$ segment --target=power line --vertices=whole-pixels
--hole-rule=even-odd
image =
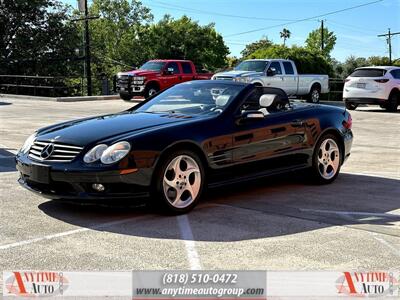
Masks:
[[[159,1],[152,0],[150,4],[146,4],[155,7],[168,8],[172,8],[178,11],[190,12],[192,13],[199,14],[203,14],[220,16],[232,18],[249,19],[253,20],[282,21],[296,21],[292,19],[270,18],[269,18],[250,16],[236,15],[221,13],[202,10],[185,7]],[[154,5],[153,2],[157,3],[162,5]]]
[[[266,30],[279,27],[290,25],[297,23],[311,20],[316,19],[330,15],[346,11],[351,10],[370,5],[378,3],[383,1],[385,0],[377,0],[375,1],[374,1],[358,5],[326,13],[302,19],[296,20],[294,21],[272,26],[260,28],[252,30],[241,32],[233,34],[227,35],[224,37],[228,37],[240,35]]]
[[[326,21],[333,24],[333,25],[345,27],[343,28],[349,28],[353,30],[351,31],[359,31],[359,32],[371,34],[372,32],[374,33],[378,33],[378,31],[376,30],[367,29],[359,27],[352,25],[339,22],[331,20],[332,19],[327,19]]]

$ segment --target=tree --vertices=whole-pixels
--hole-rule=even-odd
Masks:
[[[29,1],[17,0],[5,0],[0,2],[0,73],[7,74],[52,75],[64,75],[71,67],[69,61],[76,59],[75,49],[78,44],[79,38],[76,31],[75,24],[68,21],[70,17],[70,8],[55,0],[33,0]]]
[[[141,32],[139,39],[141,42],[141,51],[146,51],[148,59],[163,58],[188,59],[199,65],[211,70],[215,70],[226,65],[226,58],[229,53],[228,47],[225,44],[221,35],[217,33],[213,23],[202,26],[185,15],[179,19],[172,19],[169,15],[165,15],[158,23],[149,26]]]
[[[258,41],[251,43],[245,46],[245,49],[241,51],[242,57],[242,58],[246,58],[250,55],[256,51],[260,49],[266,48],[273,45],[272,41],[271,41],[266,37],[264,37]]]
[[[327,27],[325,27],[323,32],[324,40],[324,47],[323,51],[321,48],[322,42],[321,33],[321,29],[316,29],[309,33],[308,37],[306,40],[306,47],[312,51],[317,52],[321,52],[325,57],[329,57],[331,52],[333,49],[336,43],[336,37],[333,31],[329,31]]]
[[[289,39],[291,35],[291,33],[288,29],[284,28],[283,29],[280,33],[280,37],[283,38],[283,46],[285,46],[286,39]]]

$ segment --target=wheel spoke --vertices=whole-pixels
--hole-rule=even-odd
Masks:
[[[340,160],[339,158],[340,154],[340,150],[337,144],[333,139],[327,138],[321,143],[317,157],[318,167],[320,174],[324,179],[330,179],[334,177],[338,171],[340,166]]]

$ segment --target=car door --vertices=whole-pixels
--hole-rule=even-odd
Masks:
[[[284,74],[283,76],[284,78],[284,84],[285,88],[284,89],[289,96],[292,96],[297,94],[297,80],[298,76],[296,75],[295,74],[292,62],[288,61],[284,61],[282,62]]]
[[[182,82],[189,81],[190,81],[196,78],[194,76],[194,71],[192,68],[192,64],[189,62],[181,62],[182,74]]]
[[[267,114],[263,119],[255,119],[236,123],[236,130],[232,137],[232,144],[233,148],[232,155],[232,161],[236,164],[241,163],[247,163],[261,160],[272,159],[277,159],[276,163],[276,167],[283,166],[289,162],[292,164],[302,164],[307,162],[308,155],[302,152],[309,147],[307,136],[307,120],[302,119],[302,112],[294,109],[285,110]],[[250,110],[256,109],[255,103],[259,101],[260,91],[254,91],[244,103],[242,108],[247,109],[246,103],[250,103]]]
[[[282,70],[281,63],[278,61],[272,61],[268,67],[267,70],[266,75],[267,76],[263,77],[265,87],[271,87],[280,88],[284,90],[285,90],[284,78]],[[275,69],[275,74],[273,75],[269,75],[268,69]]]
[[[168,62],[165,67],[164,70],[162,77],[162,80],[164,88],[167,88],[171,86],[181,82],[181,71],[178,62]]]

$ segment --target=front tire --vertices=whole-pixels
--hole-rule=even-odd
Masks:
[[[121,93],[120,94],[120,98],[125,101],[131,101],[131,100],[133,96],[129,94]]]
[[[180,150],[167,155],[161,162],[161,164],[155,174],[154,183],[155,191],[154,200],[160,204],[163,209],[170,213],[177,214],[187,213],[195,207],[199,200],[203,191],[205,180],[205,173],[203,165],[198,155],[192,151]]]
[[[154,84],[149,84],[151,85],[146,86],[144,91],[144,95],[145,99],[147,99],[159,92],[159,90],[160,90],[158,86]]]
[[[348,110],[355,110],[358,106],[358,104],[347,102],[345,102],[345,105]]]
[[[307,98],[307,102],[312,103],[319,103],[321,90],[319,86],[315,84],[311,87],[310,93],[309,93]]]
[[[317,143],[313,155],[313,163],[311,171],[312,176],[316,184],[327,184],[333,182],[337,177],[340,171],[341,166],[342,162],[342,150],[339,144],[338,138],[334,135],[330,134],[325,134]]]

